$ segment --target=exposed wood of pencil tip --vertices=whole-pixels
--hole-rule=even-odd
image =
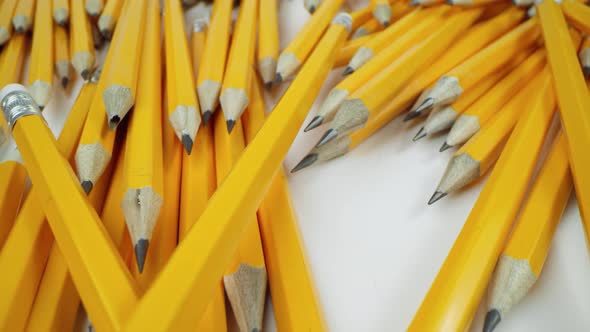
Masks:
[[[267,276],[265,267],[254,267],[247,264],[241,264],[235,273],[223,276],[226,293],[228,297],[232,298],[232,306],[239,308],[234,313],[241,331],[261,331],[265,300],[266,298],[265,294],[267,286]]]

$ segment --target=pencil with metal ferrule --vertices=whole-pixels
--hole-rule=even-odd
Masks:
[[[424,110],[430,109],[436,106],[444,106],[448,105],[458,98],[462,92],[475,84],[480,80],[510,60],[517,53],[528,48],[535,43],[540,35],[540,30],[536,18],[531,18],[497,40],[478,53],[444,75],[439,79],[431,91],[428,97],[419,108],[417,112]]]
[[[81,75],[83,79],[88,80],[95,62],[94,48],[93,46],[92,33],[89,20],[86,15],[83,5],[83,0],[71,0],[71,6],[70,31],[70,57],[72,65],[77,72]]]
[[[69,0],[53,0],[52,2],[53,8],[52,12],[52,16],[56,24],[60,25],[65,27],[69,20],[69,15],[70,9]]]
[[[197,91],[204,125],[206,125],[217,108],[219,100],[219,95],[223,79],[230,42],[231,17],[233,0],[219,0],[214,2],[210,23],[208,29],[208,38],[201,56],[202,59],[199,67],[197,79]]]
[[[557,97],[560,108],[560,115],[568,143],[568,154],[576,191],[576,195],[586,234],[587,239],[590,239],[590,190],[590,174],[586,171],[590,165],[590,157],[587,153],[587,148],[590,143],[590,115],[587,110],[590,109],[590,97],[577,59],[574,47],[568,39],[568,28],[558,5],[552,1],[541,1],[536,7],[541,25],[549,62],[553,75]]]
[[[0,268],[12,271],[8,274],[0,274],[0,280],[5,287],[0,298],[0,329],[22,330],[25,325],[47,262],[53,239],[49,226],[45,221],[45,213],[39,208],[36,185],[33,185],[23,202],[13,227],[0,253]],[[96,83],[91,80],[83,86],[70,112],[58,139],[58,145],[61,152],[64,157],[72,160],[76,145],[93,96],[96,90]]]
[[[28,81],[28,88],[33,98],[42,110],[46,106],[51,96],[53,79],[54,63],[54,53],[53,22],[51,15],[51,1],[39,1],[36,6],[35,15],[35,21],[32,42],[32,48],[29,66]]]
[[[174,129],[178,139],[181,141],[187,153],[190,154],[193,146],[195,137],[201,123],[201,118],[198,100],[194,88],[193,75],[188,44],[184,27],[184,22],[181,5],[178,1],[165,1],[163,18],[164,22],[165,65],[167,76],[166,80],[167,84],[166,90],[168,95],[168,122]]]
[[[276,68],[279,51],[278,16],[278,0],[261,0],[259,5],[260,7],[260,13],[258,23],[259,39],[257,53],[257,69],[265,85],[269,88],[271,87],[275,77]]]
[[[15,10],[17,6],[18,0],[5,0],[0,3],[0,46],[4,45],[11,38],[13,30],[12,18]]]
[[[13,26],[15,31],[19,33],[23,33],[29,31],[31,27],[33,19],[33,15],[35,10],[35,0],[20,0],[17,5],[15,9],[14,15],[12,19]],[[49,7],[51,8],[51,3],[48,3]],[[49,14],[51,20],[51,15],[50,9]]]
[[[451,193],[459,190],[484,176],[493,166],[501,152],[506,141],[524,110],[530,106],[531,101],[540,92],[540,86],[550,73],[546,69],[536,76],[532,82],[528,84],[503,107],[484,127],[453,155],[434,193],[428,203],[432,204]]]
[[[317,145],[320,146],[340,136],[345,135],[363,126],[370,119],[374,117],[381,111],[383,106],[401,90],[402,86],[407,83],[419,68],[432,62],[438,54],[444,50],[453,40],[470,27],[483,11],[481,8],[474,8],[469,10],[457,12],[445,20],[441,27],[417,45],[405,53],[399,58],[387,66],[379,73],[347,98],[340,106],[329,128],[324,134]]]
[[[278,103],[269,119],[213,196],[196,224],[191,229],[153,285],[142,298],[136,310],[129,318],[124,331],[139,331],[149,327],[156,330],[173,330],[194,326],[201,318],[223,274],[235,252],[242,234],[261,201],[297,132],[327,75],[331,68],[337,52],[343,44],[350,30],[351,18],[346,14],[339,14],[297,76]]]
[[[241,115],[249,103],[249,85],[251,81],[251,72],[250,68],[254,66],[254,60],[256,41],[256,31],[258,16],[258,0],[245,0],[240,6],[240,10],[233,34],[231,47],[227,62],[226,71],[224,77],[219,101],[226,121],[227,131],[231,133],[234,125],[239,119]]]
[[[22,155],[32,182],[37,189],[36,195],[46,215],[52,231],[65,258],[76,286],[81,295],[94,325],[105,331],[120,330],[127,313],[127,308],[133,308],[138,300],[138,294],[132,282],[132,278],[108,236],[98,216],[88,201],[76,180],[72,170],[57,148],[55,141],[49,129],[41,118],[39,110],[25,88],[19,85],[7,85],[0,92],[0,98],[3,112],[8,123],[13,124],[13,135]],[[43,160],[52,160],[52,167],[44,167]]]
[[[542,90],[545,94],[537,94],[529,107],[516,126],[468,218],[423,301],[409,326],[408,331],[462,330],[468,327],[484,294],[498,258],[501,253],[507,236],[518,211],[532,175],[546,135],[555,113],[555,99],[551,85],[551,80],[548,76],[544,81]],[[492,217],[495,222],[488,222]]]
[[[322,6],[310,18],[297,34],[289,43],[287,47],[282,51],[277,61],[277,67],[275,77],[275,84],[278,84],[294,75],[298,69],[306,60],[322,36],[324,32],[329,25],[330,21],[344,2],[341,0],[324,0]]]
[[[322,308],[317,292],[311,268],[306,253],[305,246],[300,230],[296,214],[291,202],[287,180],[281,167],[275,176],[269,189],[258,210],[258,221],[265,257],[271,295],[277,328],[282,331],[319,331],[327,329]],[[254,82],[251,105],[242,117],[244,133],[247,143],[252,142],[265,121],[265,113],[266,107],[259,82]]]
[[[160,30],[159,2],[155,0],[147,0],[145,11],[145,27],[143,49],[137,51],[141,56],[141,63],[138,70],[137,99],[132,117],[129,122],[126,138],[125,162],[124,171],[125,193],[121,202],[121,207],[125,216],[127,227],[132,240],[138,269],[142,273],[153,231],[159,216],[164,199],[162,153],[161,93],[162,89]],[[131,12],[131,5],[126,12]],[[126,25],[122,23],[121,28]]]
[[[568,201],[573,188],[573,182],[569,167],[566,137],[559,133],[548,156],[543,165],[534,183],[530,194],[517,221],[514,229],[498,262],[490,287],[488,302],[489,310],[486,315],[483,332],[491,332],[514,305],[524,298],[539,277],[550,249],[552,238]]]

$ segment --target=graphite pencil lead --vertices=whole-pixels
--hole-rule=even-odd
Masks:
[[[432,205],[433,204],[439,200],[447,196],[447,193],[439,192],[440,191],[435,191],[435,192],[432,196],[428,202],[428,205]]]
[[[136,261],[138,269],[139,272],[142,273],[144,266],[147,254],[147,252],[149,245],[149,240],[145,239],[140,239],[135,245],[134,251],[135,250]]]
[[[499,311],[495,309],[491,309],[493,310],[488,311],[485,317],[483,332],[492,332],[499,323],[500,323],[501,319],[501,315]]]
[[[207,124],[211,118],[212,114],[213,113],[209,110],[206,110],[206,111],[202,113],[202,118],[203,126],[207,125]]]
[[[228,133],[231,133],[235,125],[236,121],[234,120],[227,120],[226,123]]]
[[[329,142],[337,138],[338,136],[338,132],[334,129],[330,129],[326,131],[323,136],[317,144],[316,147],[320,147]]]
[[[268,81],[270,82],[265,82],[264,85],[266,89],[270,91],[272,89],[273,83],[272,81]]]
[[[316,8],[315,6],[310,6],[309,9],[309,13],[312,14],[315,12]]]
[[[186,152],[190,155],[193,147],[193,143],[194,143],[190,136],[186,134],[183,134],[181,138],[181,140]]]
[[[283,78],[281,74],[280,73],[276,73],[275,78],[274,84],[276,85],[280,84],[283,80]]]
[[[403,120],[405,122],[407,122],[416,118],[421,114],[415,111],[411,111],[407,113],[406,114]]]
[[[304,132],[307,132],[311,130],[316,128],[322,124],[325,118],[319,115],[316,115],[312,120],[307,126],[304,130]]]
[[[80,182],[83,189],[87,195],[92,191],[93,187],[93,183],[90,181],[86,181],[88,180]]]
[[[447,150],[453,146],[450,145],[446,143],[448,142],[444,142],[442,146],[439,151],[439,152],[443,152]]]
[[[318,154],[316,153],[310,153],[303,158],[291,171],[291,173],[294,173],[299,171],[310,166],[316,162],[318,158]]]
[[[90,71],[86,69],[87,70],[83,70],[80,74],[85,81],[87,81],[89,77],[90,73]]]
[[[427,134],[424,127],[422,127],[417,133],[414,137],[413,140],[415,142],[425,137]]]
[[[432,98],[426,98],[418,108],[413,111],[419,114],[420,114],[424,111],[430,110],[434,105],[434,99]]]
[[[347,76],[351,74],[355,71],[351,66],[347,66],[344,70],[342,74],[343,76]]]
[[[583,69],[584,76],[586,77],[590,77],[590,67],[585,66],[581,69]]]
[[[69,78],[67,77],[62,77],[61,82],[61,84],[64,89],[67,88],[69,82]]]

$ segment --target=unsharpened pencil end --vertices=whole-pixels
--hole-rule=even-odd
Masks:
[[[417,133],[414,137],[413,140],[415,142],[425,137],[427,134],[424,127],[422,127]]]
[[[501,319],[501,315],[499,311],[495,309],[491,309],[493,310],[488,311],[486,315],[484,323],[483,332],[492,332],[499,323],[500,323]]]
[[[147,253],[149,245],[149,240],[145,239],[140,239],[135,245],[135,251],[136,261],[138,269],[139,272],[142,273],[147,255]]]
[[[282,75],[280,73],[276,73],[275,78],[274,84],[277,85],[281,83],[282,83],[283,79]]]
[[[81,182],[81,185],[83,189],[87,195],[92,191],[93,187],[93,183],[90,181],[89,181],[86,180]]]
[[[294,173],[299,171],[310,166],[316,162],[318,158],[318,154],[316,153],[310,153],[301,160],[291,171],[291,173]]]
[[[439,192],[440,191],[435,191],[435,192],[432,196],[428,202],[428,205],[432,205],[433,204],[439,200],[447,196],[447,193]]]
[[[446,143],[448,142],[444,142],[442,146],[439,151],[439,152],[443,152],[451,148],[452,146],[448,144]]]
[[[206,110],[206,111],[202,113],[202,118],[203,126],[207,125],[207,124],[211,118],[212,114],[213,113],[209,110]]]
[[[337,131],[333,129],[328,129],[330,130],[326,131],[320,140],[317,144],[316,147],[320,147],[337,138],[338,137],[338,133]]]
[[[354,70],[351,66],[347,66],[344,70],[342,74],[343,76],[347,76],[353,73],[354,71]]]
[[[194,143],[192,139],[189,135],[185,134],[183,135],[181,140],[184,148],[188,155],[189,154],[190,156],[193,147],[193,143]]]
[[[234,120],[227,120],[226,123],[228,133],[231,133],[235,125],[236,121]]]
[[[323,123],[324,117],[317,115],[312,120],[306,127],[303,132],[307,132],[318,127],[319,126]]]

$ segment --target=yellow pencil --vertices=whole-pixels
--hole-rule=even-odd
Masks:
[[[307,258],[304,243],[300,233],[299,225],[296,214],[291,202],[287,180],[282,169],[279,169],[258,211],[258,220],[268,274],[271,294],[277,329],[284,331],[318,331],[327,330],[322,308],[315,285],[311,267]],[[254,82],[252,90],[252,103],[242,117],[245,138],[248,143],[252,142],[265,120],[265,104],[260,83]]]
[[[18,0],[5,0],[0,3],[0,46],[4,45],[11,37],[13,28],[12,22],[13,14],[16,8]]]
[[[15,31],[19,33],[23,33],[30,30],[31,25],[33,20],[32,20],[35,7],[35,0],[20,0],[15,10],[14,15],[12,19],[13,26]],[[51,7],[51,3],[48,3],[49,7]],[[51,12],[49,15],[51,16]]]
[[[92,38],[92,33],[89,21],[84,10],[83,3],[84,0],[71,0],[71,8],[70,37],[70,56],[72,65],[77,72],[81,75],[83,79],[87,80],[93,68],[95,59],[94,54],[94,50]]]
[[[256,41],[256,26],[258,11],[258,0],[244,0],[240,7],[239,15],[232,38],[232,42],[221,92],[219,100],[225,119],[228,133],[231,133],[234,126],[249,103],[249,87],[251,80],[251,68],[254,64],[253,63]]]
[[[64,89],[66,88],[69,83],[70,79],[70,69],[69,52],[69,48],[68,31],[63,27],[58,25],[54,27],[54,58],[55,66],[54,71],[56,74],[59,81]]]
[[[101,34],[107,39],[111,39],[112,35],[120,16],[124,1],[125,0],[109,0],[103,10],[97,23],[98,28]]]
[[[203,51],[202,58],[199,68],[197,80],[197,91],[204,124],[207,124],[212,115],[216,110],[226,65],[226,60],[229,47],[230,39],[231,16],[233,0],[219,0],[214,2],[211,20],[208,30],[208,38]]]
[[[158,0],[150,0],[145,2],[145,39],[142,50],[137,50],[141,55],[141,61],[137,86],[137,102],[135,106],[133,116],[130,120],[126,137],[125,165],[124,169],[125,179],[125,192],[121,205],[133,244],[138,269],[142,273],[153,230],[156,224],[164,200],[162,152],[161,93],[161,69],[160,20]],[[127,13],[131,12],[133,7],[130,3],[127,9]],[[120,28],[126,27],[125,22]]]
[[[69,21],[69,13],[70,9],[69,0],[52,0],[53,4],[53,6],[52,15],[55,22],[57,24],[61,26],[66,26],[66,25]]]
[[[544,1],[536,6],[543,33],[548,59],[552,70],[556,93],[560,108],[560,114],[564,130],[567,137],[570,165],[576,189],[576,194],[587,238],[590,238],[590,186],[590,174],[586,171],[590,165],[590,156],[584,152],[590,141],[589,115],[587,111],[590,107],[590,97],[578,62],[576,58],[575,49],[568,39],[568,29],[560,9],[556,3],[549,1]]]
[[[26,324],[30,309],[35,297],[49,254],[53,240],[52,234],[49,226],[45,221],[45,214],[39,207],[35,185],[33,185],[29,194],[23,202],[13,228],[3,248],[0,252],[0,267],[12,272],[0,275],[3,295],[0,299],[0,330],[22,330]],[[84,84],[71,110],[58,140],[58,145],[63,156],[71,160],[89,108],[91,100],[96,90],[96,83],[92,78],[88,83]]]
[[[200,319],[213,294],[224,271],[234,254],[248,221],[252,220],[246,216],[254,214],[263,196],[297,132],[331,67],[337,52],[350,32],[351,18],[346,14],[339,14],[318,45],[297,77],[283,96],[269,119],[240,159],[211,200],[198,222],[193,226],[156,281],[143,297],[134,313],[130,316],[124,331],[140,331],[148,327],[155,330],[176,330],[186,328],[193,328]],[[245,218],[235,218],[235,216],[245,216]],[[215,252],[214,256],[209,254]]]
[[[192,149],[195,138],[201,122],[199,106],[194,88],[193,76],[191,63],[180,2],[176,1],[164,1],[164,20],[165,58],[167,78],[167,88],[166,89],[169,100],[173,102],[168,108],[168,115],[169,123],[174,129],[178,138],[182,143],[187,153],[190,154]]]
[[[35,17],[31,55],[29,67],[28,88],[33,98],[42,110],[47,104],[51,95],[52,89],[54,65],[54,44],[53,21],[51,15],[51,1],[39,1],[36,6]]]
[[[257,65],[258,71],[265,85],[269,88],[271,87],[274,80],[274,76],[276,71],[277,59],[279,52],[278,17],[278,8],[277,0],[260,0],[260,12],[258,24],[259,37],[257,57],[258,61]]]
[[[485,319],[484,332],[491,332],[504,317],[514,304],[518,303],[535,283],[540,275],[551,245],[551,240],[566,206],[573,188],[573,184],[568,161],[566,136],[560,132],[555,140],[551,151],[533,185],[531,193],[525,204],[514,229],[499,260],[490,286],[489,309]]]
[[[410,331],[464,330],[468,327],[483,296],[497,260],[501,253],[506,237],[517,214],[532,174],[545,137],[555,112],[555,97],[552,91],[552,80],[547,76],[525,115],[520,119],[472,211],[408,329]],[[488,222],[492,217],[494,222]]]
[[[305,61],[319,40],[335,14],[342,4],[343,0],[325,0],[322,5],[297,34],[296,36],[282,52],[278,58],[275,79],[275,84],[279,84],[284,80],[291,77]]]
[[[560,2],[560,6],[567,21],[569,23],[581,31],[587,34],[590,34],[590,8],[584,2],[576,0],[565,0]]]

